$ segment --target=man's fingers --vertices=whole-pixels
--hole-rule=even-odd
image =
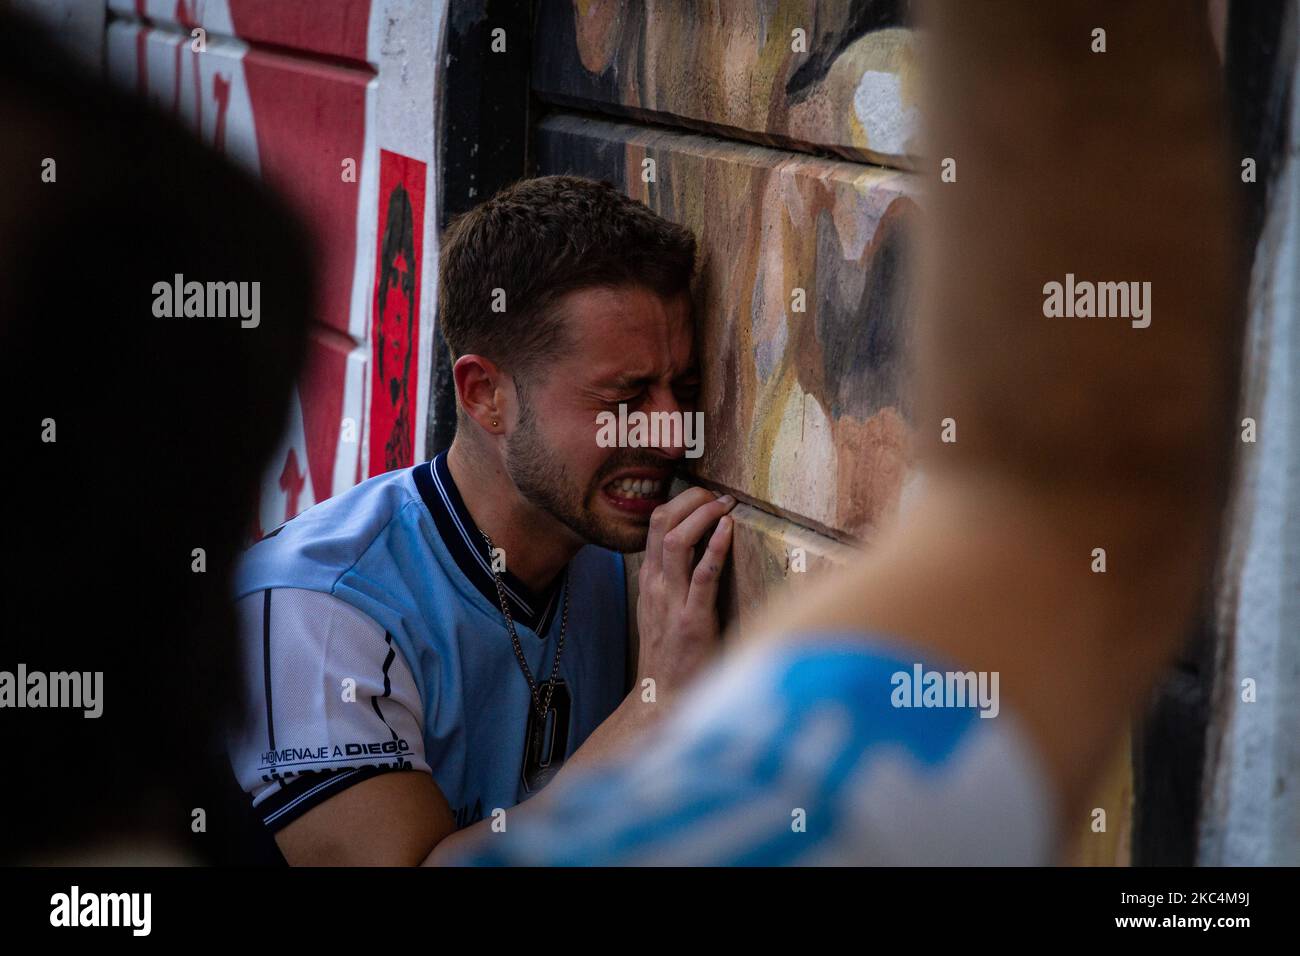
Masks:
[[[659,507],[652,513],[648,532],[645,559],[643,566],[649,576],[660,572],[663,541],[666,534],[673,530],[687,516],[703,505],[716,499],[714,493],[702,487],[692,487]]]
[[[735,505],[735,499],[728,494],[699,506],[664,536],[662,548],[662,573],[667,584],[680,593],[682,601],[686,599],[695,547],[713,525]]]
[[[715,612],[720,578],[732,541],[734,519],[729,515],[720,519],[704,553],[693,574],[686,605],[688,615],[709,615]]]

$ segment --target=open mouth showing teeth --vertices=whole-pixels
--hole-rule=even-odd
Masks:
[[[606,490],[611,494],[621,498],[636,499],[650,499],[662,497],[665,481],[653,479],[635,479],[623,478],[610,483],[606,486]]]

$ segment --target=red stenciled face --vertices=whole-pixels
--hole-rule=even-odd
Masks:
[[[380,374],[384,395],[389,400],[394,416],[402,401],[409,353],[412,304],[410,293],[413,283],[410,267],[404,252],[399,252],[392,266],[390,282],[380,306],[379,334],[380,338],[379,350]]]
[[[377,364],[373,381],[371,414],[376,432],[383,444],[383,471],[408,466],[411,461],[412,405],[413,401],[411,368],[414,310],[414,280],[405,252],[399,251],[387,268],[388,288],[380,290],[374,347]]]
[[[599,441],[601,412],[618,416],[620,403],[631,413],[676,413],[682,417],[695,411],[699,382],[689,297],[684,294],[667,301],[642,288],[592,288],[569,293],[556,304],[564,318],[567,347],[550,365],[532,372],[525,385],[520,419],[507,444],[507,471],[523,496],[559,520],[588,542],[624,552],[643,549],[651,512],[666,500],[673,472],[686,450],[680,441],[673,447],[602,447]]]
[[[419,321],[425,164],[412,159],[380,150],[380,195],[372,308],[369,423],[370,474],[412,465],[418,383]]]
[[[408,191],[399,182],[389,194],[384,228],[378,248],[371,397],[372,447],[372,468],[377,461],[384,472],[411,464],[416,380],[416,370],[412,367],[417,348],[415,323],[418,316],[419,248],[415,231],[415,217]]]

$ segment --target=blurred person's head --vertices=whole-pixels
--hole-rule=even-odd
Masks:
[[[4,421],[3,516],[6,590],[0,672],[103,673],[99,717],[87,718],[81,709],[7,708],[0,712],[0,732],[9,772],[0,810],[8,825],[2,851],[11,860],[80,854],[116,841],[204,845],[193,833],[196,808],[211,812],[188,793],[216,746],[219,723],[235,718],[237,669],[229,581],[242,530],[247,526],[264,463],[282,431],[290,388],[300,366],[312,287],[304,234],[263,187],[144,104],[82,75],[25,24],[0,14],[0,170],[0,253],[7,275],[0,287],[0,420]],[[260,323],[248,329],[236,318],[156,318],[154,286],[184,282],[260,282]]]
[[[683,442],[664,442],[658,447],[604,447],[598,439],[601,412],[693,413],[699,383],[690,300],[695,254],[693,235],[606,184],[569,176],[549,176],[519,182],[458,219],[445,236],[441,255],[439,321],[453,357],[458,399],[458,444],[465,441],[507,475],[524,506],[569,538],[628,552],[643,549],[651,511],[666,500],[674,464],[684,453]]]

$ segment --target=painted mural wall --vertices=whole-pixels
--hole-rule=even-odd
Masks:
[[[732,565],[724,586],[724,612],[742,640],[757,609],[778,593],[798,593],[869,545],[876,530],[906,505],[908,488],[916,479],[912,447],[915,428],[907,373],[910,342],[909,240],[920,212],[916,34],[906,26],[908,4],[888,1],[855,4],[792,0],[749,5],[539,0],[532,88],[551,108],[535,126],[536,171],[605,178],[662,215],[691,227],[698,240],[701,276],[694,293],[703,379],[701,401],[706,423],[705,452],[693,468],[693,481],[737,496]],[[1096,833],[1084,819],[1074,830],[1065,859],[1079,864],[1127,864],[1133,791],[1127,741],[1094,800],[1106,813],[1106,831]]]
[[[432,335],[437,246],[435,127],[435,67],[444,3],[398,0],[109,0],[104,62],[109,77],[190,125],[203,140],[259,174],[293,201],[315,238],[318,269],[315,315],[306,367],[293,399],[281,447],[270,463],[249,537],[254,540],[298,513],[371,475],[413,463],[422,456],[429,377],[429,341]]]
[[[857,3],[804,0],[686,5],[669,0],[540,0],[533,87],[550,102],[611,111],[666,125],[689,127],[773,145],[803,145],[887,166],[911,166],[918,129],[916,41],[905,24],[910,0],[867,0]]]
[[[691,227],[699,243],[701,280],[695,292],[704,380],[701,403],[710,433],[695,476],[778,520],[738,523],[737,561],[749,560],[742,535],[773,549],[786,534],[808,537],[813,561],[845,553],[838,545],[863,542],[898,505],[911,461],[905,359],[908,342],[906,264],[910,224],[917,213],[914,179],[904,172],[842,157],[907,166],[916,122],[913,36],[900,22],[906,4],[785,2],[736,7],[701,5],[688,11],[653,2],[624,4],[541,0],[535,44],[533,90],[555,108],[535,128],[538,173],[569,172],[609,180],[665,216]],[[771,575],[735,574],[737,610],[753,607],[762,597]]]

